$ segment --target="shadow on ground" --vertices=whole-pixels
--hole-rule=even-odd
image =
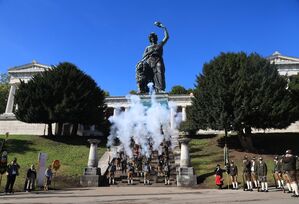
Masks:
[[[94,137],[82,136],[40,136],[42,137],[48,140],[49,140],[61,143],[72,145],[77,145],[79,146],[84,145],[88,147],[90,146],[90,142],[89,144],[88,139],[96,139],[100,140],[100,142],[99,146],[103,147],[106,146],[106,138],[99,137],[93,136]]]
[[[33,146],[33,142],[31,141],[23,140],[13,139],[9,139],[7,142],[7,144],[5,144],[3,150],[8,150],[8,152],[13,153],[17,152],[17,153],[21,154],[25,153],[29,151],[36,151],[36,149],[31,147],[32,144]]]
[[[210,172],[208,173],[202,174],[198,176],[197,177],[197,184],[201,184],[202,183],[209,177],[215,174],[213,173],[215,172]]]
[[[256,149],[256,152],[249,152],[252,153],[258,154],[275,155],[280,155],[284,154],[287,149],[292,149],[294,153],[294,154],[298,155],[299,153],[299,133],[255,133],[257,134],[252,134],[252,138],[253,144]],[[233,149],[242,152],[244,151],[244,149],[241,145],[241,144],[237,135],[232,135],[227,137],[226,141],[229,149]],[[217,140],[218,144],[219,147],[223,148],[225,143],[225,137],[223,136]]]

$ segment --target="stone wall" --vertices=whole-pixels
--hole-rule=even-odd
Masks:
[[[16,120],[0,120],[0,134],[4,134],[7,132],[9,132],[11,134],[31,135],[42,135],[47,134],[47,125],[43,124],[32,124],[26,123]],[[53,123],[53,130],[55,130],[55,126]]]

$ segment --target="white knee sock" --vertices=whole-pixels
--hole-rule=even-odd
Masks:
[[[235,184],[236,183],[232,182],[233,190],[235,188]]]
[[[266,192],[268,189],[268,183],[266,182],[264,183],[265,187]]]
[[[254,188],[252,186],[252,182],[250,180],[249,183],[250,189]]]
[[[256,180],[254,182],[256,189],[258,186],[258,184]]]
[[[298,186],[296,182],[292,182],[292,185],[291,183],[294,193],[295,191],[295,195],[299,195],[298,190]]]
[[[284,180],[280,180],[282,185],[283,188],[284,186]]]
[[[290,183],[287,183],[287,187],[289,191],[293,191],[292,190]]]
[[[278,188],[281,188],[281,184],[280,180],[277,180]]]
[[[236,189],[238,189],[238,182],[235,182]]]
[[[250,189],[249,182],[250,181],[246,181],[247,187],[247,189]]]
[[[265,186],[264,184],[266,183],[262,182],[261,183],[261,190],[264,190]]]

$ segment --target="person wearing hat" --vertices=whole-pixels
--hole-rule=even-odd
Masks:
[[[116,166],[115,164],[116,160],[112,160],[112,161],[108,163],[108,175],[109,185],[114,185],[115,183],[115,178]]]
[[[237,179],[238,173],[238,169],[233,160],[230,162],[229,171],[229,175],[230,175],[233,188],[234,189],[236,189],[237,191],[238,187],[238,183]]]
[[[223,170],[220,166],[220,164],[217,164],[217,165],[214,172],[215,172],[215,183],[218,187],[218,189],[222,189],[223,183],[223,172],[226,170]]]
[[[134,169],[133,165],[129,160],[127,167],[127,175],[128,185],[131,185],[129,184],[133,185],[133,177]]]
[[[261,191],[264,192],[268,192],[267,174],[267,166],[265,162],[264,162],[262,157],[259,157],[259,161],[257,163],[257,173],[258,179],[261,184]]]
[[[287,182],[287,185],[289,189],[289,192],[294,192],[294,195],[291,196],[295,197],[299,197],[297,180],[296,179],[296,162],[297,158],[293,155],[291,150],[287,150],[285,155],[284,155],[282,159],[283,169],[285,173],[285,178]]]
[[[254,157],[252,157],[250,164],[251,165],[250,170],[251,174],[251,178],[255,186],[256,189],[257,187],[258,189],[259,185],[257,177],[257,165],[256,158]]]
[[[248,155],[245,155],[243,161],[243,178],[245,182],[244,183],[243,185],[245,186],[245,183],[246,181],[247,190],[252,191],[252,187],[251,174],[251,164],[247,156]],[[245,188],[244,186],[244,191],[245,189]]]
[[[149,163],[147,162],[145,162],[143,168],[144,181],[144,185],[150,185],[150,175],[151,167]]]
[[[274,159],[274,167],[273,172],[274,178],[276,182],[277,186],[275,187],[279,188],[283,188],[284,186],[284,182],[282,176],[282,165],[281,161],[278,156],[275,156]]]
[[[166,162],[164,165],[163,169],[164,175],[164,184],[166,185],[170,185],[170,167],[169,162]]]

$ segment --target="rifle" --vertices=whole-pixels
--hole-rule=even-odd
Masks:
[[[275,183],[275,187],[278,188],[277,183],[277,181],[275,177],[275,173],[271,174],[273,175],[274,183]]]
[[[229,175],[226,171],[227,175],[227,182],[228,184],[227,185],[229,190],[230,183],[229,179]]]
[[[243,185],[243,191],[245,191],[246,190],[245,185],[244,173],[243,171],[242,177],[243,183],[242,187]],[[248,189],[248,186],[247,187]]]

